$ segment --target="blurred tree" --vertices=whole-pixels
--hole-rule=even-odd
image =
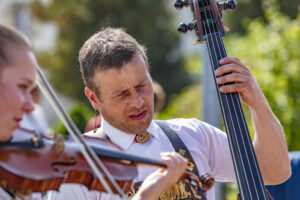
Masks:
[[[189,78],[182,67],[184,61],[175,50],[178,46],[179,42],[179,35],[176,30],[172,25],[172,16],[165,4],[169,1],[153,0],[149,1],[127,0],[115,0],[111,1],[99,0],[54,0],[46,6],[35,0],[32,6],[33,13],[40,19],[55,21],[59,29],[59,36],[56,45],[56,49],[54,53],[43,52],[38,54],[38,59],[42,66],[47,66],[51,75],[50,79],[54,83],[55,87],[67,94],[82,100],[85,99],[83,91],[83,85],[77,60],[78,53],[85,40],[103,27],[109,26],[116,27],[125,27],[129,33],[148,48],[148,54],[153,78],[161,83],[166,92],[166,96],[179,92],[182,87],[189,84]]]
[[[249,20],[246,28],[247,32],[244,36],[229,34],[225,39],[225,44],[228,55],[240,58],[250,69],[263,91],[272,109],[281,122],[285,131],[288,145],[290,151],[300,150],[300,134],[297,133],[300,128],[300,50],[300,13],[296,19],[291,19],[280,12],[279,5],[273,0],[265,0],[266,6],[266,11],[265,16],[269,23],[266,23],[259,18],[255,20]],[[165,119],[180,116],[197,117],[199,112],[199,102],[195,98],[199,99],[195,92],[190,93],[186,91],[194,91],[194,86],[189,86],[172,100],[169,106],[161,113],[160,117]],[[245,116],[249,122],[250,116],[249,110],[245,108]],[[254,128],[248,123],[250,130]],[[196,65],[200,68],[199,64]],[[184,109],[177,107],[183,107]]]
[[[248,19],[254,19],[259,17],[260,18],[266,22],[269,19],[265,18],[264,14],[266,9],[267,9],[266,2],[268,2],[269,1],[261,0],[236,0],[238,4],[237,8],[232,12],[223,12],[224,14],[224,20],[226,25],[230,27],[230,28],[233,32],[246,33],[246,28],[245,30],[244,22]],[[300,8],[300,1],[298,0],[276,0],[276,2],[278,2],[279,7],[279,11],[290,17],[291,19],[295,19]]]
[[[173,118],[198,118],[198,120],[200,116],[199,113],[201,113],[201,92],[202,88],[201,88],[200,84],[194,84],[190,86],[185,88],[184,88],[180,94],[173,96],[173,97],[165,110],[159,114],[159,119],[164,120],[170,119]]]
[[[226,43],[229,55],[233,55],[240,58],[249,67],[259,83],[265,94],[272,109],[283,125],[287,138],[289,150],[300,150],[300,136],[297,131],[300,130],[300,69],[300,13],[297,19],[291,20],[285,15],[280,13],[278,4],[275,1],[269,0],[267,2],[266,18],[269,22],[268,26],[260,20],[249,21],[248,28],[248,32],[244,37],[228,36]]]
[[[202,71],[202,67],[201,58],[198,56],[192,55],[185,59],[184,69],[188,72],[191,78],[192,76],[193,84],[187,87],[183,88],[179,94],[173,95],[171,96],[170,101],[165,110],[159,113],[158,117],[159,119],[182,118],[201,118],[202,108],[202,88],[200,84],[200,79]]]
[[[300,130],[300,47],[300,13],[296,19],[291,19],[280,12],[279,5],[275,1],[269,0],[265,0],[266,11],[265,14],[266,22],[260,18],[253,20],[248,20],[245,27],[246,33],[243,35],[229,33],[225,40],[225,45],[229,56],[233,56],[238,57],[248,66],[261,87],[272,109],[281,122],[285,132],[288,145],[289,151],[300,151],[300,135],[297,130]],[[199,91],[199,86],[192,85],[183,89],[181,93],[173,97],[165,110],[160,113],[160,119],[167,119],[177,117],[198,117],[201,106],[201,95]],[[238,191],[236,184],[227,184],[225,188],[226,190],[226,199],[235,199]],[[188,66],[189,72],[195,73],[195,67],[190,68],[193,65],[199,68],[203,67],[198,62],[187,62],[185,66]],[[245,115],[249,125],[250,133],[254,132],[253,127],[250,122],[250,110],[244,107]],[[186,60],[196,60],[192,56]]]
[[[72,106],[69,113],[71,118],[77,126],[81,133],[84,133],[85,128],[88,121],[92,117],[92,113],[89,108],[84,103],[80,102],[77,102],[72,105]],[[64,135],[68,135],[69,134],[65,127],[61,121],[59,121],[53,126],[54,131],[60,133]]]

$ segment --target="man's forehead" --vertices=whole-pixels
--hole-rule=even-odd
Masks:
[[[108,92],[113,92],[121,90],[125,90],[129,88],[131,86],[136,86],[140,84],[144,83],[150,80],[151,80],[151,78],[146,68],[145,71],[141,70],[136,74],[129,72],[122,73],[122,71],[123,67],[121,70],[116,68],[117,69],[111,69],[104,71],[99,71],[94,74],[93,81],[96,87],[100,89],[108,89],[107,93]]]

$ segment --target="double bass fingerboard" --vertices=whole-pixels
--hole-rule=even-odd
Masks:
[[[269,199],[265,188],[259,168],[247,125],[242,108],[238,93],[234,93],[224,94],[219,91],[220,86],[216,82],[216,75],[213,73],[223,117],[228,137],[229,144],[235,169],[236,174],[241,197],[244,200],[267,200]],[[201,22],[198,21],[198,30],[202,29],[204,37],[201,37],[206,40],[206,43],[213,72],[219,67],[219,60],[222,58],[227,57],[222,38],[225,35],[222,27],[220,29],[220,18],[219,13],[216,13],[216,4],[211,0],[203,0],[201,1],[194,1],[194,8],[198,11],[199,15],[196,15],[197,19],[201,18]]]

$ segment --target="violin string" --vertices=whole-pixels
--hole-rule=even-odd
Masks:
[[[95,174],[106,190],[110,195],[114,195],[110,187],[99,170],[99,168],[101,169],[113,186],[117,191],[121,197],[125,197],[123,192],[114,180],[112,176],[98,157],[93,150],[90,149],[90,148],[80,136],[80,132],[70,117],[61,105],[58,99],[50,85],[39,67],[37,67],[38,75],[38,85],[44,95],[45,95],[57,114],[59,116],[66,128],[72,136],[75,142],[78,144],[81,151]],[[97,168],[96,163],[98,166]]]
[[[264,184],[262,180],[262,178],[260,174],[260,169],[259,171],[258,165],[253,147],[252,146],[252,141],[250,137],[249,131],[247,127],[246,121],[244,118],[240,121],[242,121],[242,125],[241,125],[244,130],[244,133],[246,133],[246,134],[242,134],[242,138],[244,146],[246,147],[246,145],[245,145],[243,136],[247,138],[244,139],[249,142],[247,144],[249,144],[250,154],[250,160],[251,158],[254,163],[254,166],[256,173],[258,176],[258,180],[260,183],[261,188],[260,188],[266,200],[267,199],[268,199],[266,192],[265,194]],[[241,103],[239,100],[237,92],[236,94],[236,98],[230,98],[234,101],[233,103],[234,105],[238,105],[237,107],[238,111],[235,113],[238,114],[239,112],[240,116],[244,116]],[[222,41],[221,42],[221,37],[217,37],[217,40],[221,47],[224,52],[226,53],[224,45]],[[257,186],[258,185],[254,184],[255,189],[257,192]],[[251,174],[253,178],[252,170],[251,173]],[[247,155],[247,159],[249,159],[248,157]],[[252,169],[251,167],[250,169]]]
[[[209,49],[211,50],[213,48],[217,60],[215,60],[216,66],[219,66],[218,61],[219,60],[218,55],[216,51],[218,51],[220,58],[225,57],[226,57],[226,52],[224,48],[222,53],[217,39],[217,45],[218,47],[216,48],[214,43],[213,36],[215,36],[215,38],[218,38],[218,33],[219,35],[220,31],[216,25],[216,30],[213,24],[213,23],[217,23],[217,19],[216,18],[211,12],[212,8],[213,9],[211,6],[212,4],[207,2],[207,0],[206,1],[207,7],[209,4],[208,14],[210,18],[209,19],[214,19],[211,24],[212,24],[213,33],[210,29],[210,24],[208,24],[208,28],[210,33],[212,34],[208,35],[207,33],[207,37],[208,41],[207,44]],[[225,96],[225,100],[227,107],[228,108],[229,108],[229,101],[227,97],[232,101],[233,97],[234,94],[230,94],[226,95],[223,96]],[[229,113],[231,119],[230,122],[232,122],[232,126],[234,126],[232,118],[232,113],[231,115],[230,109],[228,109]],[[245,174],[245,167],[243,161],[242,162],[242,169],[244,172]],[[247,178],[248,177],[244,177],[246,178],[247,187],[249,188],[249,182]],[[240,155],[241,157],[241,151],[239,148],[239,146],[237,146],[238,150],[238,152]],[[209,39],[211,39],[211,42],[213,47],[211,49]],[[233,136],[237,142],[236,132]],[[238,128],[241,129],[240,126],[239,121],[237,121],[238,123]],[[204,12],[207,19],[208,19],[207,15],[205,11]],[[234,111],[236,115],[236,113],[235,108],[234,106]],[[247,159],[249,163],[249,159],[247,157]],[[250,192],[251,200],[252,198],[251,194]],[[211,54],[211,59],[213,59],[212,56]],[[232,130],[235,132],[235,129]],[[230,134],[227,135],[230,137]],[[252,171],[250,171],[251,173],[252,175]],[[242,194],[244,193],[242,192],[241,192]],[[222,54],[223,52],[223,56]]]
[[[67,120],[60,110],[63,108],[58,108],[56,103],[53,101],[49,101],[55,111],[59,117],[61,121],[62,121],[66,128],[72,136],[73,137],[74,137],[75,142],[78,143],[79,147],[89,164],[91,163],[92,170],[97,168],[91,159],[89,155],[86,151],[73,132],[73,130],[67,121]],[[41,74],[40,69],[38,69],[39,75],[38,85],[41,90],[48,100],[53,99],[52,97],[47,91],[45,87],[41,82],[40,84],[40,80],[41,80],[44,80],[42,73]],[[112,191],[110,187],[105,183],[106,186],[104,186],[107,191],[112,194]],[[100,183],[105,182],[104,178],[100,172],[99,174],[99,178],[101,181],[102,182]],[[98,174],[98,172],[95,173]]]

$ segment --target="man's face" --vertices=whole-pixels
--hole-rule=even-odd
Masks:
[[[14,130],[19,127],[19,124],[22,118],[24,113],[32,112],[34,108],[30,92],[34,85],[36,74],[36,66],[37,66],[35,58],[32,52],[20,47],[12,47],[7,47],[7,56],[9,60],[8,67],[4,68],[1,75],[0,86],[0,108],[1,112],[0,117],[0,141],[6,141],[10,139]]]
[[[99,91],[100,95],[93,103],[90,97],[89,98],[92,103],[94,108],[99,110],[106,121],[116,128],[125,132],[133,134],[144,132],[150,124],[153,116],[154,94],[152,85],[152,81],[143,59],[139,56],[135,56],[130,62],[123,66],[120,70],[116,69],[111,69],[104,72],[96,72],[93,79],[94,83]]]

